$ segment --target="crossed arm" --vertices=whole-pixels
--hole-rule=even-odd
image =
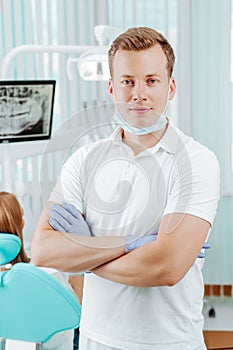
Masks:
[[[154,286],[173,285],[183,278],[194,262],[205,240],[211,225],[205,220],[189,214],[168,214],[163,217],[160,227],[157,240],[147,244],[125,255],[125,237],[96,237],[78,236],[64,232],[54,231],[49,224],[49,209],[47,206],[42,213],[38,223],[32,245],[32,260],[37,265],[54,267],[60,270],[71,272],[76,272],[89,270],[98,275],[109,280],[127,285],[149,287]]]
[[[164,216],[161,224],[157,240],[135,250],[130,253],[95,269],[92,272],[102,277],[112,281],[128,285],[145,287],[162,286],[170,286],[174,285],[181,280],[192,266],[207,236],[210,225],[208,222],[195,216],[187,214],[171,214]]]
[[[51,203],[50,202],[42,212],[37,225],[31,248],[32,261],[35,265],[42,266],[52,267],[62,271],[71,272],[79,272],[89,270],[104,264],[123,255],[124,253],[124,237],[92,237],[76,235],[65,232],[61,232],[53,230],[49,223],[50,214],[49,214]]]

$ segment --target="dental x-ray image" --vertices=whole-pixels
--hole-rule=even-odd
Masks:
[[[38,81],[0,81],[0,143],[7,142],[28,141],[46,139],[50,138],[51,134],[55,86],[55,80],[42,80]]]

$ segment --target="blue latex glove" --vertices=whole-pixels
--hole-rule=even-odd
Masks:
[[[158,234],[156,233],[152,234],[151,234],[140,236],[140,237],[130,234],[125,237],[125,253],[128,253],[148,243],[152,242],[156,240]]]
[[[129,253],[129,252],[138,248],[146,244],[154,241],[157,239],[158,233],[153,233],[155,234],[146,235],[139,237],[135,236],[130,234],[126,236],[126,242],[125,249],[125,253]],[[207,242],[205,242],[202,247],[202,249],[208,249],[210,248],[210,244]],[[205,256],[206,255],[202,252],[201,251],[198,255],[198,258],[204,258]]]
[[[89,228],[85,220],[80,212],[79,212],[74,205],[65,202],[60,205],[58,204],[54,204],[50,212],[50,218],[49,223],[54,229],[58,231],[71,233],[84,236],[92,236]],[[126,236],[125,241],[125,253],[128,253],[146,244],[154,241],[157,239],[158,233],[148,234],[140,237],[130,234]],[[209,249],[210,247],[209,242],[204,242],[202,249]],[[205,254],[202,252],[198,253],[198,258],[204,258]]]
[[[202,249],[209,249],[210,248],[210,244],[207,242],[205,242],[202,247]],[[202,252],[200,252],[198,256],[198,258],[205,258],[205,254]]]
[[[77,210],[75,206],[69,203],[62,203],[61,205],[57,204],[53,204],[53,205],[50,212],[50,217],[49,222],[54,230],[64,232],[71,233],[82,236],[92,236],[89,228],[86,222],[81,213]]]

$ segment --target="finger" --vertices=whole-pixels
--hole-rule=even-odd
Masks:
[[[207,242],[204,243],[202,248],[205,249],[209,249],[210,248],[210,244]]]
[[[58,214],[60,219],[61,217],[65,220],[66,220],[69,225],[73,223],[74,222],[74,218],[72,214],[60,205],[56,205],[58,204],[54,205],[53,205],[50,213],[52,217],[53,215],[55,218]]]
[[[54,230],[62,232],[66,231],[64,229],[55,219],[51,218],[50,217],[49,222],[50,225]]]
[[[50,219],[52,219],[59,223],[60,225],[63,229],[63,231],[64,231],[68,232],[69,228],[71,225],[67,219],[68,218],[65,218],[59,213],[53,210],[50,213]]]
[[[84,220],[84,219],[80,211],[72,204],[67,202],[63,202],[61,206],[62,207],[68,211],[70,213],[76,218],[80,220]]]

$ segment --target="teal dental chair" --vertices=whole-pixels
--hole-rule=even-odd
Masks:
[[[34,349],[38,350],[42,348],[42,344],[48,341],[51,337],[59,332],[79,327],[81,307],[76,297],[69,291],[58,281],[44,271],[32,265],[24,263],[16,263],[8,270],[0,271],[0,350],[8,350],[8,344],[17,341],[29,342],[31,345],[30,349]],[[21,245],[20,239],[16,236],[12,234],[0,233],[0,268],[13,261],[20,251]],[[19,346],[15,345],[14,349],[18,350]]]

